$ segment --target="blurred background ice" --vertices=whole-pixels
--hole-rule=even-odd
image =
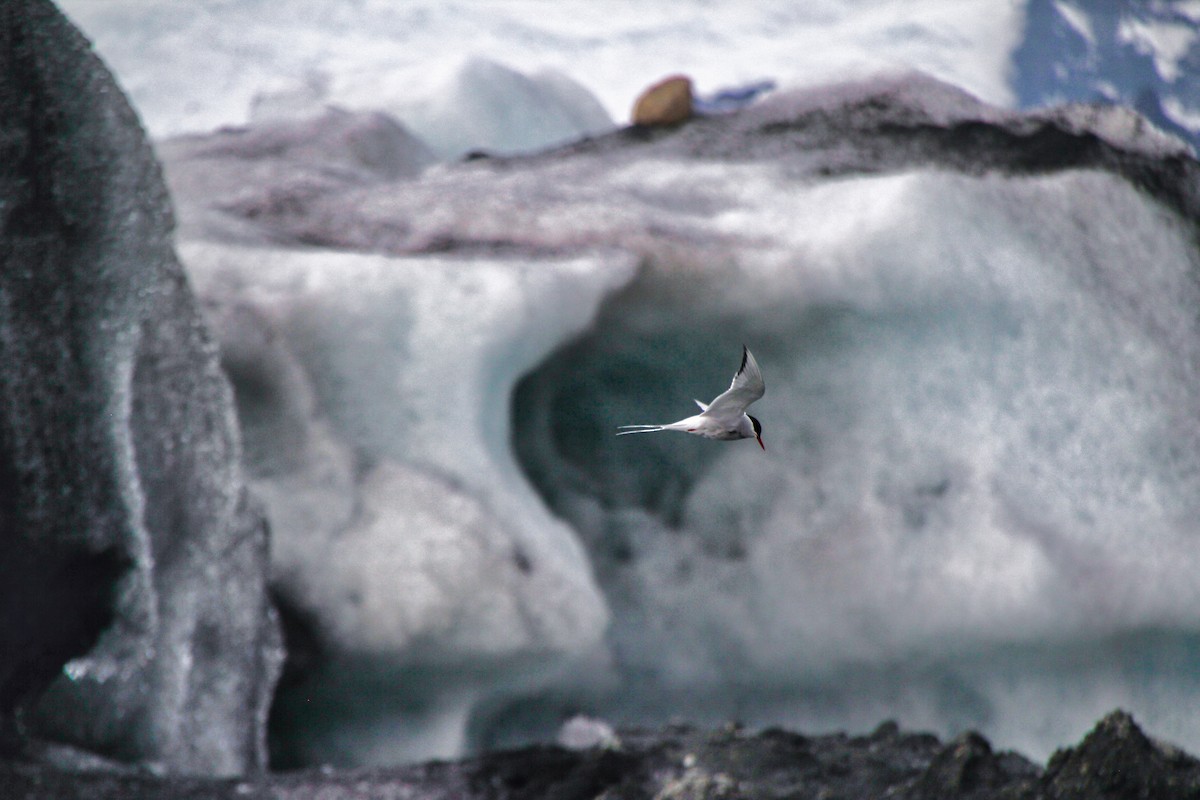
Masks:
[[[1196,45],[1200,5],[1194,2],[1069,2],[1065,0],[902,0],[725,3],[699,2],[596,3],[579,0],[552,3],[527,0],[392,2],[385,0],[310,0],[293,2],[208,0],[65,0],[59,5],[94,41],[156,137],[247,122],[257,101],[273,96],[275,109],[321,103],[389,111],[416,132],[459,128],[450,138],[458,149],[509,147],[603,127],[603,114],[618,124],[627,120],[633,97],[652,80],[678,71],[692,76],[701,94],[770,78],[784,88],[820,84],[898,68],[919,69],[998,105],[1027,107],[1070,100],[1106,100],[1137,106],[1160,122],[1195,135],[1200,129],[1200,49]],[[534,100],[555,110],[537,117],[527,111]]]

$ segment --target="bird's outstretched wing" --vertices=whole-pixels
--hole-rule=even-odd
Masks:
[[[729,389],[714,399],[701,415],[726,420],[739,419],[749,405],[761,398],[765,392],[765,386],[760,369],[752,353],[743,344],[743,355],[741,365],[734,377]]]

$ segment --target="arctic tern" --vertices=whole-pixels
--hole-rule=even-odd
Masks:
[[[761,437],[762,427],[758,419],[746,413],[748,406],[762,397],[766,391],[760,369],[752,353],[743,344],[743,354],[741,364],[728,390],[719,395],[708,404],[695,400],[702,413],[672,423],[657,425],[621,425],[619,435],[665,431],[681,431],[711,439],[728,440],[755,438],[765,452],[765,446]]]

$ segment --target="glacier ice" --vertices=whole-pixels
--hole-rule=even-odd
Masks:
[[[615,538],[629,551],[607,567],[637,605],[615,614],[615,629],[636,637],[626,651],[659,662],[677,640],[681,651],[668,671],[735,678],[738,673],[787,675],[801,666],[883,661],[946,647],[965,648],[1008,638],[1062,638],[1183,622],[1196,602],[1190,547],[1197,465],[1189,383],[1196,373],[1194,260],[1186,227],[1117,179],[1093,172],[1025,179],[916,173],[845,180],[782,192],[748,191],[732,219],[714,219],[713,228],[756,243],[752,255],[706,270],[702,259],[689,260],[683,283],[651,270],[604,310],[594,332],[564,350],[518,392],[517,442],[538,486],[601,554]],[[705,356],[744,338],[776,366],[759,414],[772,444],[767,456],[742,448],[715,452],[672,441],[608,442],[610,428],[640,405],[666,415],[703,386]],[[743,190],[755,181],[750,172],[730,175]]]
[[[337,80],[325,73],[310,74],[284,88],[257,96],[252,106],[251,123],[304,119],[338,108],[382,110],[395,117],[444,161],[482,152],[502,154],[529,152],[612,130],[614,125],[607,112],[587,89],[558,70],[542,69],[528,74],[493,60],[477,57],[444,58],[435,63],[422,63],[399,69],[393,62],[354,74],[352,80]]]
[[[604,308],[592,332],[569,346],[519,387],[515,409],[518,448],[535,484],[584,537],[613,610],[612,646],[623,671],[642,691],[609,693],[596,702],[636,720],[687,704],[692,713],[770,724],[782,716],[806,729],[893,716],[948,732],[971,726],[1041,757],[1112,705],[1136,707],[1179,740],[1193,741],[1199,732],[1144,682],[1154,673],[1185,708],[1197,681],[1177,660],[1197,624],[1194,544],[1200,436],[1195,419],[1197,264],[1192,224],[1121,179],[1094,169],[976,176],[921,169],[819,180],[788,180],[786,162],[706,168],[690,162],[641,164],[639,188],[670,186],[677,197],[704,198],[708,235],[726,249],[675,234],[696,224],[687,213],[661,212],[654,226],[673,245]],[[714,355],[749,341],[768,372],[768,394],[757,406],[770,450],[700,448],[687,441],[612,442],[611,428],[628,418],[667,418],[721,375],[708,373]],[[1089,694],[1076,688],[1081,674],[1105,691]],[[1110,658],[1121,641],[1145,651]],[[1182,638],[1144,636],[1165,629]]]
[[[272,521],[275,585],[287,604],[309,618],[322,647],[336,656],[294,694],[280,696],[278,711],[304,733],[287,745],[294,759],[310,763],[349,747],[336,743],[355,730],[356,744],[345,760],[383,763],[457,754],[465,747],[466,723],[479,698],[506,691],[531,691],[571,663],[594,659],[607,625],[607,609],[573,534],[550,515],[522,476],[509,444],[509,394],[519,377],[586,325],[600,299],[633,276],[628,258],[601,254],[567,259],[467,259],[270,250],[195,242],[180,247],[219,336],[245,431],[248,474]],[[370,711],[360,709],[364,693],[370,695]]]
[[[553,4],[504,3],[464,6],[437,1],[392,3],[310,0],[291,2],[200,0],[182,6],[172,0],[61,0],[60,5],[93,40],[158,138],[246,123],[252,105],[290,114],[312,103],[386,111],[388,105],[428,105],[427,87],[455,85],[447,80],[471,60],[514,72],[518,80],[485,80],[485,100],[498,99],[494,90],[541,83],[538,74],[552,68],[593,93],[609,118],[627,122],[633,100],[651,81],[680,71],[693,77],[700,95],[769,77],[785,87],[812,86],[900,67],[919,69],[966,88],[995,104],[1011,105],[1013,53],[1023,39],[1025,4],[997,4],[992,0],[915,0],[872,3],[836,2],[782,8],[771,2],[746,2],[727,7],[701,2],[648,2],[626,7],[577,0]],[[549,92],[536,106],[553,118],[565,111]],[[446,107],[448,116],[478,121],[480,109]],[[506,98],[513,108],[529,108],[522,91]],[[531,118],[514,120],[530,136]],[[466,149],[486,148],[480,139]],[[567,103],[573,114],[585,107]]]
[[[612,130],[614,125],[608,113],[588,90],[562,72],[546,68],[528,74],[487,58],[472,57],[421,64],[399,73],[393,65],[381,70],[376,81],[358,73],[347,86],[333,88],[339,101],[355,108],[385,108],[395,115],[442,159],[456,159],[474,152],[505,154],[530,152]],[[381,97],[378,85],[393,86],[389,96]]]
[[[441,746],[500,744],[552,732],[577,713],[618,721],[741,718],[749,723],[868,728],[887,716],[949,734],[970,727],[1041,758],[1115,704],[1185,745],[1200,738],[1185,709],[1198,684],[1185,662],[1197,627],[1194,547],[1200,459],[1193,401],[1199,366],[1195,164],[1186,145],[1124,110],[1080,105],[1025,114],[996,108],[921,75],[903,75],[774,95],[737,114],[694,121],[673,132],[623,131],[536,155],[436,166],[401,182],[330,187],[265,230],[305,229],[315,252],[190,242],[183,257],[213,307],[228,361],[250,358],[250,345],[275,353],[245,374],[272,414],[238,400],[259,486],[277,482],[271,516],[297,523],[279,542],[368,509],[382,521],[382,498],[403,485],[419,498],[448,474],[471,501],[526,520],[531,550],[574,554],[556,562],[586,592],[590,636],[555,651],[577,665],[525,677],[509,665],[481,679],[456,658],[492,647],[485,638],[405,639],[406,611],[378,611],[357,625],[340,599],[309,611],[355,646],[341,660],[344,691],[380,698],[384,684],[403,675],[412,693],[387,711],[377,703],[337,740],[338,758],[375,761],[423,751],[411,742],[386,748],[413,718]],[[727,377],[741,342],[755,349],[768,380],[759,415],[771,450],[667,437],[631,442],[611,434],[629,419],[668,418]],[[472,591],[493,590],[552,617],[578,607],[541,608],[510,566],[491,574],[472,566]],[[435,538],[466,534],[473,511],[442,528],[418,501],[395,505],[396,531],[411,517]],[[454,394],[426,380],[459,347],[474,353]],[[339,584],[302,586],[320,571],[277,559],[297,598],[318,598]],[[370,623],[391,618],[391,656],[371,650]],[[430,423],[435,411],[487,423],[448,433]],[[240,224],[259,225],[217,194],[202,203]],[[415,565],[421,549],[361,551]],[[345,574],[373,592],[370,563]],[[561,291],[527,281],[546,265]],[[516,470],[516,463],[557,518],[546,516]],[[511,343],[536,333],[537,346],[516,357]],[[485,405],[514,390],[510,415]],[[436,604],[420,602],[417,621],[436,620]],[[474,292],[458,283],[478,268]],[[445,595],[460,609],[462,586]],[[439,656],[455,666],[438,678]]]

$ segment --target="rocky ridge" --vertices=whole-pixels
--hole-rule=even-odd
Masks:
[[[985,738],[971,731],[945,742],[930,734],[906,732],[889,721],[863,737],[840,734],[809,736],[778,729],[750,732],[733,725],[714,731],[676,725],[659,730],[621,730],[617,742],[582,750],[543,746],[500,752],[458,762],[434,762],[406,767],[365,770],[311,770],[238,779],[165,778],[126,773],[69,773],[41,766],[0,764],[0,794],[6,797],[111,800],[135,796],[147,800],[182,800],[189,798],[272,800],[361,800],[368,798],[404,798],[408,800],[830,800],[874,800],[1121,800],[1200,797],[1200,760],[1147,736],[1127,713],[1117,711],[1103,718],[1078,746],[1058,751],[1044,768],[1013,752],[995,752]]]

